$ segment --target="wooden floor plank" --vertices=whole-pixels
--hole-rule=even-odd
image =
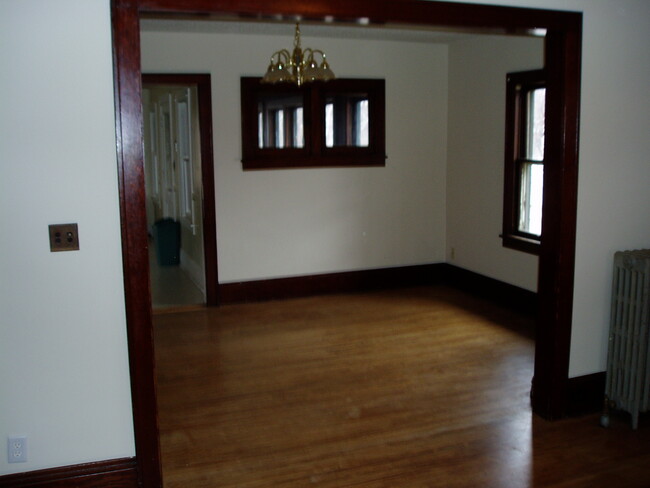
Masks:
[[[650,486],[650,433],[645,423],[634,433],[625,420],[614,417],[610,429],[599,428],[596,416],[551,422],[532,416],[529,401],[534,349],[531,320],[443,286],[362,294],[334,295],[276,302],[237,305],[154,317],[163,469],[166,488],[302,486],[349,487],[547,487]]]

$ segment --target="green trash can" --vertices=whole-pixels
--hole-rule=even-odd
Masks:
[[[158,263],[162,266],[178,265],[180,262],[180,223],[169,218],[159,220],[154,223],[154,241]]]

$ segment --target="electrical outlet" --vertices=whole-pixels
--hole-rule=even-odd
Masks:
[[[8,451],[8,463],[16,463],[27,462],[27,436],[18,436],[16,437],[9,437],[7,442],[8,446],[7,453]]]
[[[70,224],[61,224],[49,225],[50,248],[51,252],[70,251],[74,251],[79,250],[79,240],[78,227],[76,223],[72,223]]]

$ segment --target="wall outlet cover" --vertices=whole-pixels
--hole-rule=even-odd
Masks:
[[[14,437],[9,437],[7,440],[7,447],[8,463],[18,463],[27,462],[27,436],[16,436]]]

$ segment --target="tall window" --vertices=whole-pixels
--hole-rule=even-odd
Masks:
[[[506,90],[505,178],[504,187],[503,246],[535,254],[539,253],[539,247],[542,237],[542,212],[544,167],[545,105],[546,88],[543,70],[507,74]]]

